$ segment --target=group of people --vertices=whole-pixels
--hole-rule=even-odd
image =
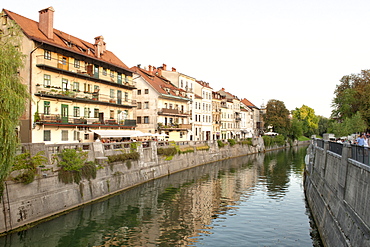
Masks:
[[[359,146],[369,147],[369,136],[367,134],[363,133],[362,134],[361,133],[355,141],[355,145],[356,144]]]

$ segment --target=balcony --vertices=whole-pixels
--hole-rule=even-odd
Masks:
[[[192,129],[192,125],[190,124],[181,124],[169,123],[165,124],[163,123],[158,123],[158,130],[190,130]]]
[[[158,110],[158,114],[161,115],[178,116],[187,116],[191,115],[190,112],[182,111],[178,109],[170,109],[166,108],[162,108]]]
[[[76,127],[112,127],[129,128],[136,127],[136,120],[128,119],[123,120],[109,119],[105,119],[102,121],[99,120],[99,118],[94,118],[72,117],[63,117],[59,114],[50,114],[48,115],[41,113],[35,118],[35,124],[44,125],[55,126]]]
[[[113,77],[108,76],[101,73],[97,74],[93,72],[92,64],[86,64],[82,65],[77,68],[72,63],[68,63],[68,60],[48,59],[45,59],[43,55],[36,57],[36,66],[43,69],[59,73],[63,73],[72,76],[86,80],[86,79],[105,84],[113,86],[118,87],[129,89],[136,89],[136,82],[129,80],[124,80],[118,81],[117,76]]]
[[[240,117],[236,117],[235,120],[237,121],[241,121],[241,118]]]
[[[96,104],[105,105],[114,105],[118,107],[133,108],[136,104],[134,100],[127,99],[127,101],[121,98],[112,98],[108,95],[102,94],[98,91],[94,92],[75,90],[63,90],[59,87],[53,86],[43,86],[37,83],[36,87],[37,93],[35,93],[35,97],[36,96],[53,99],[58,99],[69,100],[75,102]]]

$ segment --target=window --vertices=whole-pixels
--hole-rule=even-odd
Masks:
[[[118,84],[122,84],[122,74],[121,73],[117,73],[117,82]]]
[[[46,74],[44,74],[44,87],[50,87],[51,83],[51,76]]]
[[[90,112],[90,108],[85,107],[84,110],[84,116],[85,118],[89,118]]]
[[[137,95],[141,95],[141,90],[137,90]]]
[[[144,116],[144,124],[149,124],[149,116]]]
[[[44,59],[51,60],[51,52],[47,50],[44,50]]]
[[[114,110],[110,110],[110,119],[114,119]]]
[[[144,109],[149,109],[149,102],[147,101],[145,102],[144,103]]]
[[[142,103],[141,102],[137,102],[137,109],[142,109]]]
[[[125,92],[125,96],[123,97],[125,97],[124,99],[127,103],[128,101],[128,92]]]
[[[114,75],[114,71],[110,71],[110,77],[112,77],[113,79]]]
[[[74,67],[76,68],[80,68],[80,60],[76,59],[74,61]]]
[[[79,141],[80,139],[80,132],[75,130],[74,133],[73,140],[75,141]]]
[[[138,116],[137,119],[137,124],[141,124],[141,116]]]
[[[68,79],[62,79],[62,91],[67,91],[68,89]]]
[[[44,130],[44,141],[51,141],[51,131],[49,130]]]
[[[110,89],[110,98],[114,98],[115,93],[114,90],[115,89]]]
[[[181,86],[179,87],[183,88],[183,80],[181,80]]]
[[[149,89],[145,89],[144,93],[147,94],[149,94]]]
[[[80,83],[78,82],[73,82],[73,91],[79,92],[80,91],[79,88]]]
[[[89,134],[84,134],[84,138],[85,140],[89,140]]]
[[[73,111],[73,116],[75,117],[79,117],[80,115],[80,107],[74,106]]]
[[[94,118],[99,118],[99,110],[100,109],[96,108],[94,110]]]
[[[107,74],[107,69],[105,68],[104,67],[102,73],[105,77]]]
[[[63,141],[68,141],[68,130],[62,130],[61,133],[62,134],[61,139]]]
[[[50,102],[48,101],[44,101],[44,114],[46,115],[50,115]]]

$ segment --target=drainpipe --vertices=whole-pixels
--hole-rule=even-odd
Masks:
[[[39,48],[44,44],[42,42],[40,45],[35,47],[30,53],[29,58],[30,56],[30,67],[29,84],[29,91],[31,98],[29,104],[29,112],[30,116],[29,127],[30,132],[29,133],[29,142],[32,143],[32,131],[33,127],[32,118],[32,110],[31,112],[32,106],[32,54]]]

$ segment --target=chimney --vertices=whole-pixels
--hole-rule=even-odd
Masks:
[[[225,91],[225,88],[220,89],[223,91]]]
[[[160,78],[162,75],[162,69],[160,68],[158,68],[157,73],[157,74]]]
[[[94,43],[95,49],[95,56],[98,58],[100,58],[102,54],[103,55],[106,50],[106,42],[105,44],[103,36],[99,36],[95,37],[95,45]]]
[[[39,25],[38,27],[41,32],[49,39],[53,39],[53,23],[54,11],[53,7],[50,7],[39,11]]]
[[[149,67],[149,73],[152,74],[153,70],[152,71],[152,66],[151,65],[147,66]]]
[[[172,72],[176,72],[176,68],[172,67]]]
[[[167,68],[167,65],[165,64],[163,64],[162,67],[165,72]]]

